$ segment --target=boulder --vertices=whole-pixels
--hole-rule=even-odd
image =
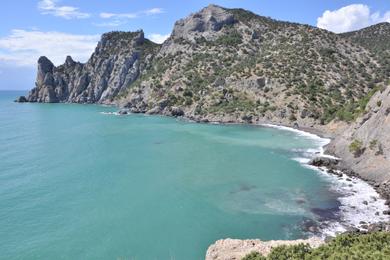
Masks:
[[[179,107],[172,107],[170,111],[172,116],[177,117],[182,116],[184,115],[184,111]]]
[[[339,160],[337,159],[326,157],[315,157],[317,158],[313,158],[309,163],[310,165],[318,167],[329,167],[337,165],[339,162]]]
[[[123,108],[119,110],[118,113],[118,114],[123,115],[129,114],[130,110],[126,108]]]
[[[27,98],[24,96],[20,96],[14,101],[17,102],[21,103],[28,102]]]

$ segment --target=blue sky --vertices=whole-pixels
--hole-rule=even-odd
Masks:
[[[61,64],[67,54],[71,54],[75,59],[84,62],[88,59],[102,33],[114,30],[133,31],[139,29],[143,29],[147,37],[155,41],[163,41],[170,33],[175,21],[212,3],[231,8],[242,8],[247,9],[260,15],[269,16],[276,19],[308,24],[337,32],[348,31],[361,28],[382,21],[390,21],[390,0],[371,0],[359,1],[337,0],[310,0],[243,0],[205,1],[201,0],[193,1],[156,1],[114,0],[107,1],[89,0],[78,1],[74,0],[2,0],[0,31],[0,89],[29,89],[34,86],[35,72],[35,61],[41,55],[47,55],[56,65]]]

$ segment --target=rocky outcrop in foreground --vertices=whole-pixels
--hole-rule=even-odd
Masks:
[[[321,238],[313,237],[308,239],[290,240],[282,240],[262,241],[258,239],[243,240],[235,239],[228,239],[218,240],[208,248],[205,259],[208,260],[239,260],[252,252],[258,252],[264,256],[268,255],[273,247],[284,245],[296,245],[301,243],[305,244],[309,244],[311,247],[315,248],[323,244],[324,242]]]

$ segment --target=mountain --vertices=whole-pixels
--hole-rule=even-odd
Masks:
[[[352,120],[361,113],[360,102],[378,83],[383,82],[386,76],[378,57],[360,43],[348,37],[310,26],[276,20],[260,16],[242,9],[228,9],[214,5],[210,5],[198,12],[176,22],[171,35],[161,46],[143,38],[143,32],[113,32],[103,35],[94,53],[86,64],[77,63],[68,57],[64,65],[56,67],[46,58],[41,57],[38,62],[38,72],[36,86],[26,99],[31,102],[63,102],[119,104],[130,111],[154,114],[181,115],[200,121],[243,122],[271,121],[291,125],[296,122],[302,125],[325,124],[333,119]]]
[[[377,59],[381,64],[382,69],[384,74],[390,79],[390,22],[384,22],[360,30],[341,34],[342,37],[346,38],[355,43],[365,47],[366,49],[370,50],[373,54],[377,56]]]
[[[69,55],[63,65],[55,67],[52,62],[45,57],[40,57],[38,61],[38,70],[36,82],[36,87],[29,94],[27,100],[31,102],[64,102],[87,103],[102,103],[111,102],[118,94],[122,90],[130,86],[145,70],[151,64],[154,53],[156,53],[159,47],[158,45],[144,38],[142,30],[137,32],[114,32],[103,34],[100,41],[91,57],[86,64],[75,62]]]

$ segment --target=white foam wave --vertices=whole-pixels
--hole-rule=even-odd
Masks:
[[[262,126],[264,126],[274,128],[291,132],[293,132],[298,135],[305,138],[309,139],[313,141],[318,145],[317,148],[311,148],[306,150],[305,152],[310,154],[319,156],[324,157],[339,159],[333,156],[324,154],[324,146],[325,146],[330,143],[331,139],[327,138],[323,138],[319,136],[312,133],[305,132],[305,131],[289,127],[279,125],[267,124],[262,124]]]
[[[324,223],[323,232],[324,236],[334,236],[339,233],[347,231],[349,227],[353,227],[363,230],[365,229],[365,225],[390,220],[389,216],[382,213],[389,208],[384,201],[372,186],[360,179],[354,177],[350,177],[340,172],[341,176],[334,175],[328,173],[326,168],[319,168],[308,164],[311,159],[317,156],[338,159],[340,158],[324,154],[324,148],[331,140],[327,138],[322,138],[314,134],[305,132],[304,131],[288,127],[269,124],[264,124],[264,126],[270,127],[293,132],[303,137],[313,140],[318,146],[318,148],[312,148],[304,150],[294,150],[303,157],[291,158],[299,162],[303,166],[317,171],[322,177],[327,179],[331,184],[330,190],[336,192],[341,195],[338,199],[340,203],[339,221],[335,221]]]
[[[100,112],[100,114],[109,115],[121,115],[117,112]]]
[[[348,229],[348,227],[354,227],[365,231],[365,225],[371,224],[383,221],[389,221],[390,219],[388,215],[382,213],[389,208],[385,204],[385,200],[381,198],[372,186],[360,179],[354,177],[350,177],[344,174],[340,177],[328,174],[326,168],[316,168],[320,173],[332,183],[331,190],[336,192],[342,195],[338,199],[341,204],[340,209],[340,221],[336,223],[327,223],[330,225],[324,228],[324,234],[331,236],[333,236]]]

